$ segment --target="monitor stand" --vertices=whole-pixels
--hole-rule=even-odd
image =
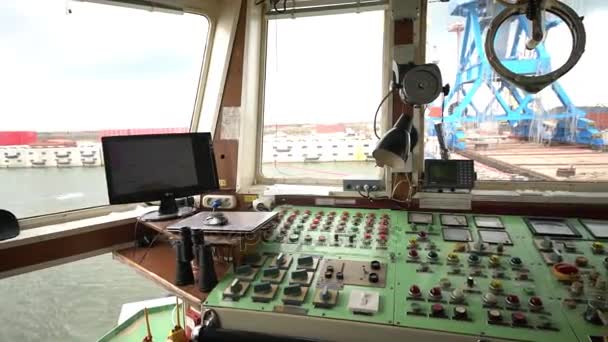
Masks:
[[[192,215],[196,213],[196,208],[187,206],[182,207],[178,207],[174,196],[170,195],[165,195],[161,200],[160,206],[158,210],[142,215],[140,218],[141,221],[155,222],[156,221],[164,221],[181,218],[187,217]]]

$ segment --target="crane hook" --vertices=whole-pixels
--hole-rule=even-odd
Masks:
[[[505,9],[495,17],[489,26],[485,46],[485,50],[490,64],[495,71],[506,80],[531,93],[537,93],[570,71],[580,60],[585,50],[586,44],[586,32],[582,20],[572,8],[558,0],[497,0],[505,5]],[[528,76],[514,73],[502,64],[495,51],[494,42],[499,29],[509,18],[519,15],[525,15],[532,23],[532,38],[526,43],[526,48],[530,50],[534,49],[545,39],[543,12],[548,12],[560,18],[567,26],[572,33],[573,49],[566,63],[558,69],[545,75],[535,76]]]

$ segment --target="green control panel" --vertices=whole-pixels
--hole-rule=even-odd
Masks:
[[[277,222],[266,232],[257,254],[245,257],[245,262],[222,279],[205,303],[208,308],[224,308],[347,321],[467,336],[528,341],[605,341],[608,331],[608,222],[579,219],[557,219],[373,210],[308,207],[280,207]]]

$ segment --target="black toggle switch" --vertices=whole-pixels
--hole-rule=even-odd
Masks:
[[[374,283],[378,283],[379,281],[379,277],[377,273],[370,273],[368,277],[369,282]]]

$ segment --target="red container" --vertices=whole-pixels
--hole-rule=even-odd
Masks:
[[[591,112],[587,113],[586,118],[594,121],[596,125],[596,128],[600,130],[601,131],[608,129],[608,112]]]
[[[29,131],[15,131],[11,132],[0,132],[0,146],[15,145],[28,145],[37,141],[37,132]]]

